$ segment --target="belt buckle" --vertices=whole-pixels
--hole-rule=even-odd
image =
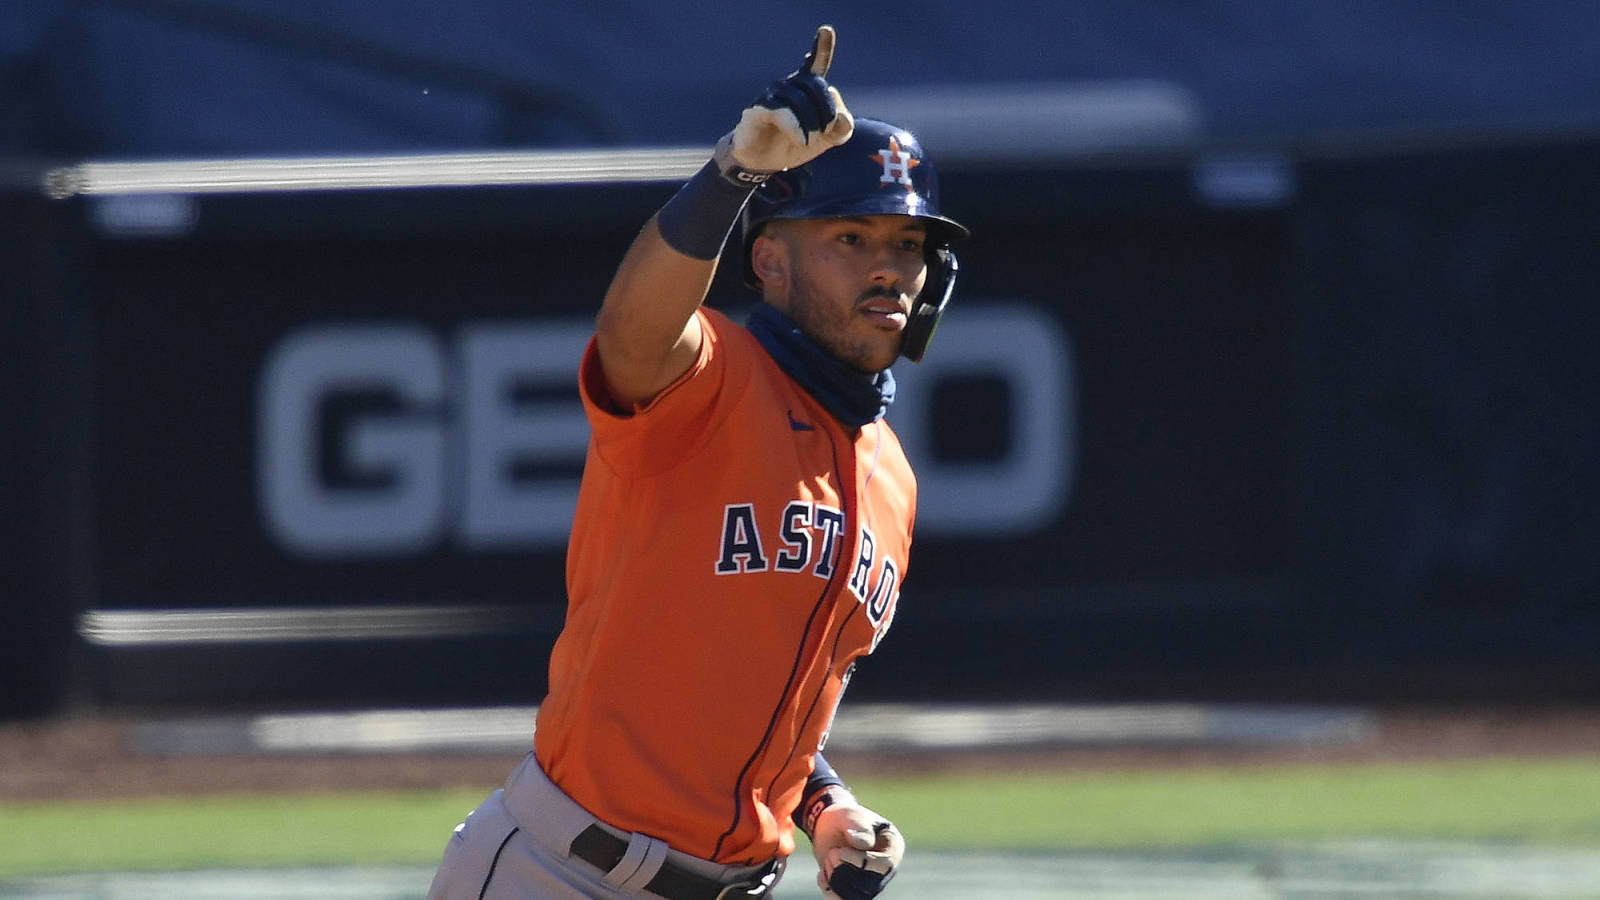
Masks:
[[[785,857],[774,857],[753,879],[729,884],[721,889],[714,900],[736,900],[741,897],[753,897],[757,898],[767,896],[775,886],[785,869],[787,861]]]

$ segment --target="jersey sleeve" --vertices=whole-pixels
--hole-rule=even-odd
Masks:
[[[645,403],[622,409],[610,398],[595,341],[591,338],[580,367],[579,387],[590,428],[594,454],[618,474],[631,477],[646,477],[665,472],[700,449],[720,417],[718,408],[731,402],[730,386],[740,384],[736,372],[740,364],[726,339],[726,329],[738,327],[725,317],[702,307],[694,313],[701,321],[703,339],[698,357],[682,375]]]

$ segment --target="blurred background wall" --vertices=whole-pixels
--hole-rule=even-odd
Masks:
[[[854,110],[914,127],[942,166],[946,210],[974,226],[956,307],[925,364],[897,366],[903,393],[892,414],[924,484],[917,543],[894,633],[854,683],[858,694],[901,697],[1545,699],[1592,695],[1600,637],[1595,245],[1600,244],[1600,10],[1591,3],[929,3],[911,7],[443,4],[216,0],[10,1],[0,19],[0,370],[6,427],[0,435],[0,714],[35,714],[71,705],[536,701],[563,606],[561,553],[585,439],[572,376],[597,301],[628,240],[683,174],[568,183],[346,190],[209,191],[145,184],[85,189],[86,162],[504,152],[486,167],[538,167],[553,152],[709,147],[768,80],[793,68],[821,20],[841,33],[834,77]],[[711,301],[735,312],[752,298],[724,271]]]
[[[496,0],[451,5],[400,0],[377,6],[351,0],[9,0],[0,34],[1,146],[19,151],[121,156],[402,151],[539,145],[705,143],[725,132],[729,118],[774,76],[795,66],[816,23],[833,22],[841,36],[834,78],[865,98],[875,91],[1026,84],[1159,83],[1190,99],[1210,138],[1266,138],[1378,128],[1416,130],[1477,125],[1500,128],[1592,124],[1600,111],[1594,4],[1575,0],[1521,3],[1362,2],[1341,4],[1231,0],[974,4],[937,0],[908,7],[842,3],[520,3]]]

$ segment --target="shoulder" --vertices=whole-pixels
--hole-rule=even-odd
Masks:
[[[722,350],[742,354],[760,350],[760,345],[748,330],[725,313],[710,307],[702,306],[696,313],[708,338],[720,345]]]
[[[703,307],[695,314],[700,317],[706,346],[702,353],[702,367],[712,362],[725,373],[723,377],[739,384],[755,380],[769,381],[782,373],[767,351],[751,332],[727,314],[709,307]]]

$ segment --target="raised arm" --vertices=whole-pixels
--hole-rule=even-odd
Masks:
[[[800,68],[768,88],[742,115],[736,127],[719,141],[712,158],[646,225],[627,251],[606,293],[596,324],[597,349],[611,399],[624,410],[648,401],[691,367],[700,350],[702,337],[695,311],[707,295],[724,240],[752,190],[774,172],[801,165],[850,137],[854,122],[837,90],[824,80],[833,56],[835,36],[832,26],[822,25]]]

